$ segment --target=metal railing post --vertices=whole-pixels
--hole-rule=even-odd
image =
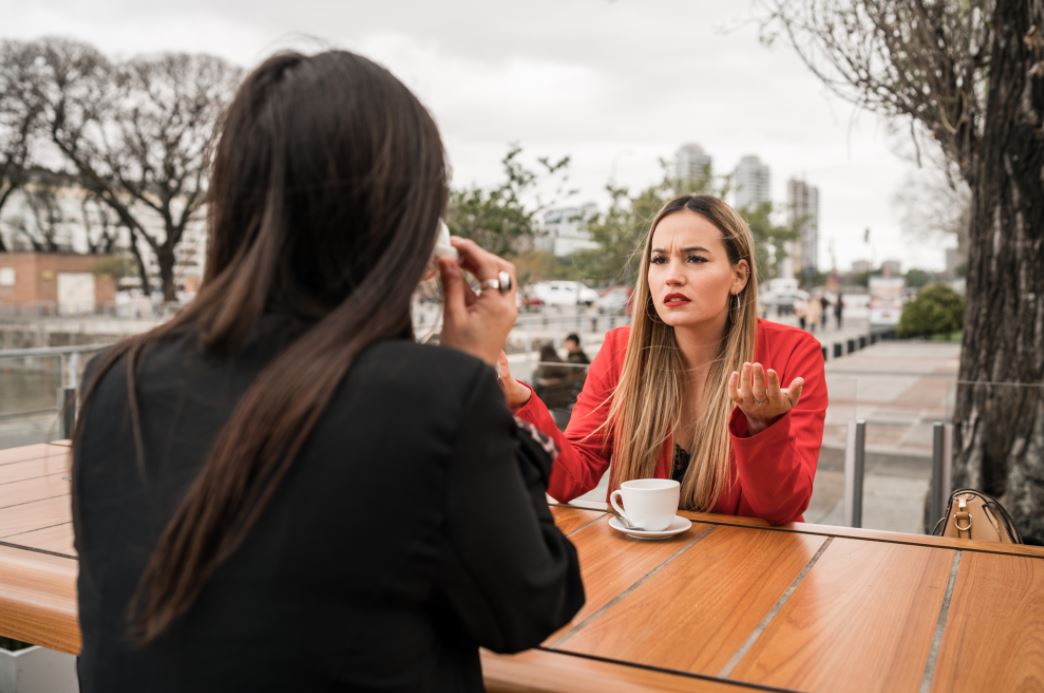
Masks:
[[[81,357],[79,352],[74,352],[69,356],[68,367],[68,372],[66,381],[67,385],[75,390],[79,387],[79,380],[80,363]]]
[[[845,524],[851,527],[862,527],[863,494],[865,467],[865,443],[866,419],[849,419],[844,468],[844,506]]]
[[[75,427],[76,413],[76,388],[72,387],[62,387],[58,389],[58,395],[59,425],[61,438],[66,439],[70,438]]]
[[[932,523],[940,518],[945,510],[947,500],[951,492],[952,434],[952,425],[936,422],[933,426],[932,468],[930,502],[930,519]]]

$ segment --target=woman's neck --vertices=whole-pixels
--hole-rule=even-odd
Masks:
[[[718,356],[725,333],[725,327],[728,315],[726,310],[710,319],[693,325],[679,326],[674,328],[677,343],[687,370],[692,374],[698,376],[705,376],[709,369],[711,364]]]

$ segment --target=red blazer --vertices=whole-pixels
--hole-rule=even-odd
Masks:
[[[828,401],[823,358],[819,342],[806,331],[759,319],[756,338],[755,360],[778,372],[783,388],[800,375],[806,380],[801,399],[793,409],[756,435],[749,435],[745,414],[735,407],[729,422],[732,447],[732,477],[712,511],[716,513],[759,517],[777,525],[800,520],[810,502]],[[564,434],[558,430],[546,406],[536,395],[514,413],[554,439],[561,452],[551,470],[548,494],[564,503],[596,487],[609,465],[612,447],[611,435],[605,432],[593,433],[605,421],[623,365],[629,333],[629,326],[608,331],[603,345],[592,363]],[[668,479],[673,457],[673,441],[667,440],[659,457],[655,477]]]

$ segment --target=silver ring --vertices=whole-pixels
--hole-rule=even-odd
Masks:
[[[768,399],[763,399],[759,400],[754,398],[753,403],[757,406],[763,406],[768,403]]]
[[[500,271],[497,278],[488,279],[482,282],[482,287],[496,290],[502,293],[509,291],[512,287],[513,284],[511,276],[507,271]]]

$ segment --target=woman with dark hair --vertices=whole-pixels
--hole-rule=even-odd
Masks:
[[[553,524],[544,497],[553,447],[519,428],[507,409],[492,366],[515,318],[514,267],[467,241],[453,241],[460,260],[438,259],[446,299],[441,348],[413,343],[410,297],[429,264],[447,197],[446,166],[437,127],[414,95],[384,68],[349,52],[329,51],[310,57],[290,52],[272,57],[244,80],[224,118],[208,189],[209,241],[205,277],[195,300],[154,330],[121,342],[92,361],[74,444],[73,494],[82,650],[78,665],[82,691],[161,691],[481,690],[478,646],[507,653],[534,646],[568,621],[584,601],[574,548]],[[466,286],[465,270],[483,284],[479,295]]]

